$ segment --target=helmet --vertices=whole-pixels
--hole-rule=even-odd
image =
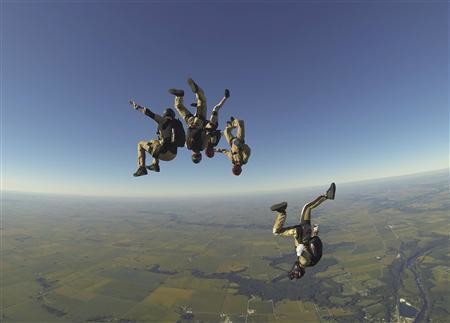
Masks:
[[[305,274],[305,270],[303,266],[300,265],[298,261],[296,261],[293,266],[291,270],[288,274],[289,279],[292,280],[295,278],[296,279],[300,279]]]
[[[233,165],[232,171],[234,175],[239,176],[241,174],[242,170],[241,166],[239,165]]]
[[[202,154],[199,152],[193,152],[191,157],[193,162],[196,164],[198,164],[202,159]]]
[[[207,157],[212,158],[214,157],[215,153],[214,149],[212,145],[208,145],[206,149],[205,153]]]
[[[173,109],[169,108],[168,108],[164,110],[163,116],[166,117],[175,118],[175,113]]]

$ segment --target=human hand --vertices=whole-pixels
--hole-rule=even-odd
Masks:
[[[138,106],[136,102],[132,100],[131,100],[128,102],[132,105],[133,109],[137,110]]]
[[[303,244],[299,244],[296,248],[296,250],[297,256],[301,256],[304,250],[305,250],[305,246]]]

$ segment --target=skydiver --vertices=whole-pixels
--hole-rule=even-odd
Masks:
[[[175,118],[175,113],[172,108],[167,108],[164,112],[162,116],[154,113],[148,108],[140,106],[135,101],[130,101],[130,103],[134,109],[143,113],[154,120],[158,125],[157,131],[158,139],[147,141],[140,141],[137,146],[138,156],[138,170],[132,175],[136,177],[144,175],[147,175],[147,169],[157,172],[160,172],[159,160],[168,161],[173,160],[177,154],[177,148],[184,145],[185,136],[183,127],[180,121]],[[145,161],[145,152],[148,152],[153,158],[152,164],[150,166],[146,166]]]
[[[225,154],[232,162],[232,171],[234,175],[239,176],[242,171],[242,166],[247,163],[251,153],[251,149],[245,142],[245,125],[243,120],[239,120],[232,117],[231,118],[224,131],[224,135],[227,141],[230,146],[230,150],[222,149],[215,149],[215,151]],[[233,129],[236,129],[236,137],[232,133]]]
[[[218,113],[220,109],[226,101],[230,96],[230,91],[227,89],[225,89],[224,96],[221,100],[213,109],[210,118],[205,127],[208,138],[207,146],[205,150],[205,154],[210,158],[214,157],[215,150],[214,149],[218,144],[221,138],[221,132],[218,128],[218,124],[219,122],[218,117]],[[198,103],[194,103],[190,106],[197,106]]]
[[[226,89],[224,97],[214,108],[210,120],[206,118],[207,113],[206,98],[203,90],[190,78],[187,81],[193,93],[195,94],[197,102],[191,105],[196,107],[196,112],[194,116],[183,104],[184,91],[180,89],[169,89],[169,93],[175,96],[175,107],[179,114],[185,121],[188,127],[186,138],[186,145],[189,150],[192,150],[192,161],[195,163],[199,163],[202,158],[201,152],[210,145],[217,145],[216,141],[221,138],[217,138],[218,114],[219,110],[223,105],[230,95],[229,90]],[[209,149],[207,153],[208,157],[212,157],[214,153],[210,153],[211,149]],[[211,136],[215,136],[215,138],[211,138]]]
[[[294,237],[294,241],[296,248],[297,259],[289,273],[289,277],[291,280],[295,278],[298,279],[302,277],[305,273],[305,267],[308,267],[316,265],[322,256],[322,244],[318,234],[319,232],[318,225],[311,226],[311,210],[317,207],[327,199],[334,200],[335,197],[336,187],[335,183],[332,183],[324,195],[321,195],[314,200],[304,205],[304,206],[301,212],[300,224],[295,226],[285,227],[287,202],[282,202],[271,206],[271,210],[277,212],[277,216],[274,223],[273,230],[273,235],[290,236]]]

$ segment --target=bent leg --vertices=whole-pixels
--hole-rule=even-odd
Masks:
[[[210,123],[214,124],[218,124],[218,114],[221,107],[223,106],[227,99],[226,97],[223,97],[219,103],[215,106],[214,107],[212,111],[210,119]]]
[[[244,143],[245,141],[245,125],[243,120],[240,120],[236,119],[233,121],[233,125],[237,128],[236,137],[240,142]]]
[[[211,128],[215,127],[214,128],[218,126],[218,108],[217,111],[215,106],[211,114],[209,122]]]
[[[196,116],[201,118],[204,120],[206,120],[207,115],[206,110],[207,110],[206,101],[206,97],[203,90],[199,86],[196,93],[195,93],[197,101],[197,107]]]
[[[152,142],[144,141],[140,141],[137,146],[137,152],[138,157],[137,159],[139,168],[140,167],[145,167],[145,151],[150,152],[150,143]]]
[[[190,124],[191,120],[193,117],[192,113],[184,106],[183,101],[183,97],[176,96],[175,99],[175,107],[178,112],[188,125]]]
[[[304,206],[301,213],[301,224],[305,223],[309,223],[310,225],[311,217],[311,210],[317,207],[323,202],[327,199],[325,195],[321,195],[311,202],[308,203],[304,205]]]
[[[160,148],[161,144],[162,143],[158,140],[155,139],[148,142],[148,149],[147,151],[153,156],[158,149]]]
[[[284,225],[286,220],[287,214],[284,212],[277,212],[277,214],[273,227],[273,234],[276,235],[287,236],[291,236],[295,237],[296,235],[296,229],[292,228],[285,228]]]
[[[235,137],[233,136],[231,132],[235,127],[232,125],[227,124],[227,125],[224,130],[224,136],[227,142],[231,147],[232,143],[232,142]]]

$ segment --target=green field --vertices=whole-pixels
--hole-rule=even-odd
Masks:
[[[448,176],[446,172],[371,183],[338,185],[337,200],[328,202],[313,212],[313,222],[320,224],[320,235],[324,244],[324,256],[317,266],[308,270],[306,276],[298,282],[291,282],[284,277],[295,259],[292,239],[272,236],[273,215],[267,207],[281,199],[289,200],[288,224],[295,224],[302,205],[322,192],[323,187],[291,192],[215,200],[173,201],[144,201],[95,199],[19,194],[6,194],[4,202],[2,260],[2,322],[188,322],[341,322],[360,321],[364,318],[375,321],[400,321],[399,298],[405,298],[419,313],[425,301],[428,305],[419,315],[441,323],[449,317],[449,290],[448,217],[449,211]],[[425,294],[421,293],[416,282],[417,276],[422,280]]]

